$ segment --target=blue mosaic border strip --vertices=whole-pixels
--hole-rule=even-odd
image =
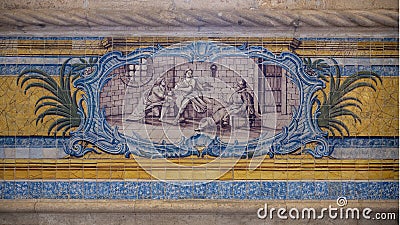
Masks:
[[[330,137],[328,140],[330,144],[335,146],[335,148],[399,148],[399,137],[342,137],[344,138],[336,137]]]
[[[66,140],[70,138],[66,137],[37,137],[33,136],[29,137],[13,136],[4,136],[0,137],[0,148],[52,148],[63,147]]]
[[[54,75],[58,76],[60,70],[62,66],[62,64],[0,64],[0,75],[8,75],[15,76],[19,75],[22,71],[30,69],[38,69],[50,75]],[[67,64],[67,69],[70,68],[71,64]]]
[[[394,76],[398,77],[399,75],[399,66],[383,65],[374,65],[370,66],[358,65],[346,65],[342,67],[343,73],[344,76],[348,76],[356,73],[359,71],[371,71],[376,73],[380,75],[381,76]],[[331,67],[331,70],[334,71],[333,67]]]
[[[328,139],[330,144],[336,147],[345,148],[399,148],[399,137],[342,137],[344,138],[336,137],[331,137]],[[2,136],[0,139],[0,149],[3,148],[52,148],[63,147],[63,143],[69,138],[67,137],[34,137],[36,136],[29,137],[7,136]]]
[[[368,66],[362,65],[346,65],[342,67],[343,71],[343,74],[348,75],[354,74],[355,73],[359,71],[371,71],[376,73],[380,75],[381,76],[399,76],[399,66],[395,65],[372,65]],[[334,68],[331,67],[331,69],[334,73]]]
[[[321,181],[309,182],[297,181],[291,182],[281,181],[216,181],[208,183],[194,182],[186,182],[166,183],[158,181],[151,182],[125,181],[106,181],[102,182],[88,181],[4,181],[0,183],[0,199],[124,199],[129,200],[152,199],[225,199],[270,200],[334,200],[340,197],[345,197],[350,200],[399,200],[399,182],[355,182],[351,181],[345,182],[331,182]]]

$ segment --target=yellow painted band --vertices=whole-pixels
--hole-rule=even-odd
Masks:
[[[177,164],[194,165],[192,168],[175,170],[170,169],[166,170],[167,165],[161,160],[141,159],[141,164],[139,164],[133,159],[0,159],[0,179],[8,180],[23,179],[156,179],[145,171],[142,166],[152,166],[152,174],[157,175],[163,175],[168,180],[205,180],[210,179],[219,174],[218,172],[231,164],[222,162],[219,166],[203,168],[194,166],[204,165],[213,159],[204,159],[186,158],[184,159],[174,159],[169,161]],[[280,159],[266,159],[254,170],[249,169],[250,160],[243,159],[238,161],[228,172],[218,178],[220,180],[398,180],[399,172],[399,160],[342,160],[328,159],[294,158],[286,159],[282,158]]]
[[[361,88],[347,95],[349,97],[353,96],[358,98],[363,102],[362,111],[355,109],[361,120],[361,124],[348,117],[341,118],[346,124],[350,131],[350,136],[398,136],[399,132],[399,126],[398,121],[399,109],[398,105],[399,99],[399,94],[398,89],[399,81],[399,77],[382,77],[383,83],[378,85],[376,92],[366,88]],[[4,112],[0,115],[0,136],[47,136],[48,125],[56,118],[45,119],[43,123],[36,124],[37,117],[34,113],[36,100],[47,93],[39,89],[33,89],[24,94],[24,90],[16,84],[17,76],[0,76],[0,82],[4,88],[0,88],[0,96],[3,96],[0,102],[0,107]],[[327,90],[330,89],[328,84]]]

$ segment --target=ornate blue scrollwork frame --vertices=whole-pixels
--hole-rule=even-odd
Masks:
[[[242,45],[241,47],[228,46],[213,42],[199,41],[195,42],[185,43],[167,48],[159,46],[138,49],[124,56],[121,52],[110,52],[101,57],[91,74],[82,76],[74,82],[74,86],[81,89],[85,92],[80,102],[81,120],[80,126],[74,131],[65,147],[65,152],[70,155],[79,157],[90,151],[96,151],[91,147],[86,147],[85,143],[90,143],[105,152],[112,154],[124,154],[128,157],[132,154],[143,157],[158,158],[169,158],[186,157],[192,155],[202,156],[207,155],[218,157],[250,157],[267,155],[271,156],[298,153],[299,149],[318,158],[331,155],[333,147],[328,145],[327,133],[322,131],[317,124],[319,102],[314,93],[325,86],[324,82],[315,76],[311,76],[306,73],[301,59],[294,54],[287,52],[275,55],[263,47]],[[282,128],[282,131],[271,137],[261,134],[259,138],[243,143],[228,144],[221,141],[219,137],[211,138],[204,134],[196,134],[189,138],[183,138],[179,144],[155,143],[136,135],[128,136],[120,132],[118,127],[111,127],[106,120],[105,110],[100,108],[100,92],[106,83],[116,75],[111,73],[115,69],[126,64],[140,64],[140,60],[157,56],[172,56],[184,58],[188,62],[213,62],[219,58],[232,57],[263,58],[262,64],[278,65],[288,72],[287,77],[299,88],[300,106],[293,112],[292,119],[289,125]],[[303,149],[307,143],[315,143],[315,147]],[[201,152],[195,146],[206,146]],[[317,103],[317,109],[313,111],[313,104]],[[83,101],[87,107],[84,113]]]

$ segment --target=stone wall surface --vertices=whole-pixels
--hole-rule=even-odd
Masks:
[[[391,29],[397,28],[398,20],[398,2],[392,0],[352,2],[344,1],[237,1],[170,1],[165,0],[154,4],[150,1],[74,1],[66,3],[62,1],[24,1],[4,2],[1,6],[2,15],[0,19],[3,31],[12,34],[26,31],[32,34],[49,33],[64,35],[55,27],[62,27],[66,31],[82,35],[86,32],[105,32],[109,31],[121,35],[131,35],[143,31],[153,35],[160,31],[171,34],[177,31],[190,35],[225,34],[246,35],[250,32],[261,37],[265,31],[261,31],[257,28],[268,28],[268,33],[280,36],[290,34],[306,36],[316,32],[320,35],[326,35],[345,36],[349,30],[344,28],[353,27],[352,31],[372,31],[378,29],[386,34],[390,34]],[[378,34],[371,32],[367,35],[374,36]]]
[[[161,0],[157,1],[41,0],[0,1],[0,224],[304,224],[399,224],[399,2],[394,0],[238,0]],[[289,211],[313,208],[324,219],[279,219],[279,207]],[[360,219],[333,218],[325,208],[337,208],[338,212],[371,209],[371,219],[360,214]],[[153,105],[144,101],[162,78],[166,84],[161,99]],[[192,69],[196,87],[184,87],[197,92],[179,92],[175,86],[184,86],[186,69]],[[259,219],[256,215],[264,212],[267,206],[274,218]],[[181,100],[190,96],[179,117]],[[246,89],[236,90],[240,80],[246,81]]]

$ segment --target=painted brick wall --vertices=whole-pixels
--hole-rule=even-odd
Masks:
[[[134,65],[127,65],[116,69],[109,75],[115,77],[106,84],[101,92],[101,104],[105,109],[109,121],[121,121],[122,117],[131,114],[136,106],[142,99],[146,95],[156,79],[160,77],[165,77],[168,91],[171,91],[174,87],[184,76],[185,71],[192,68],[194,77],[199,78],[206,78],[205,85],[211,85],[221,91],[215,92],[211,87],[210,91],[204,90],[203,95],[213,100],[214,103],[210,104],[206,113],[208,117],[222,106],[222,102],[228,99],[232,93],[236,83],[241,79],[246,79],[249,88],[253,91],[254,97],[260,112],[265,112],[276,113],[278,128],[288,124],[291,118],[292,108],[296,107],[300,104],[299,93],[295,84],[286,78],[285,71],[278,67],[271,65],[261,67],[253,60],[245,58],[222,58],[213,63],[206,62],[202,63],[184,63],[183,59],[175,57],[156,57],[152,59],[149,59],[140,66],[135,66],[136,71],[129,76],[128,75]],[[204,115],[200,115],[189,105],[184,116],[204,117]],[[173,117],[177,112],[176,106],[174,111],[169,111],[168,116]],[[210,67],[215,64],[216,69],[214,73]]]

